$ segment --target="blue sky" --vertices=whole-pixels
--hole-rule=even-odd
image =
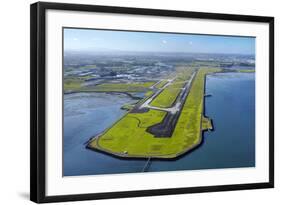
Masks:
[[[216,36],[210,35],[173,34],[162,33],[140,32],[116,31],[99,30],[89,29],[74,29],[64,28],[64,46],[65,50],[86,51],[138,51],[145,52],[143,51],[152,52],[180,52],[203,53],[220,53],[251,54],[255,54],[255,38],[247,37]]]

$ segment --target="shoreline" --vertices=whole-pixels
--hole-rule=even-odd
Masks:
[[[206,117],[210,120],[211,120],[212,128],[211,130],[202,130],[202,118],[205,117],[205,108],[206,78],[209,75],[217,73],[218,73],[222,72],[220,71],[212,73],[208,74],[208,73],[204,75],[203,91],[202,96],[202,101],[203,99],[202,105],[202,109],[200,125],[200,130],[199,135],[198,142],[180,152],[176,154],[172,154],[172,158],[170,154],[166,154],[154,156],[148,155],[129,155],[125,153],[123,154],[119,152],[113,152],[104,148],[100,148],[98,144],[98,140],[100,136],[101,136],[108,131],[107,130],[111,128],[118,122],[126,116],[128,112],[111,126],[105,130],[101,133],[89,139],[86,148],[89,149],[100,152],[105,153],[118,158],[129,159],[146,159],[151,158],[151,159],[172,160],[176,160],[197,148],[199,148],[203,141],[203,136],[204,132],[211,131],[213,131],[213,122],[210,118]],[[90,146],[91,143],[96,140],[96,146]],[[183,102],[185,103],[188,97],[188,95]],[[193,85],[194,81],[191,82],[191,88]]]
[[[113,94],[122,94],[126,95],[134,100],[139,100],[143,99],[143,98],[136,96],[128,92],[112,91],[87,91],[81,90],[83,91],[73,91],[65,92],[62,94],[67,95],[79,93],[98,93]],[[136,91],[135,93],[137,93]]]

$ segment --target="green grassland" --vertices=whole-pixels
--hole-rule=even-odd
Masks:
[[[159,89],[163,87],[168,81],[167,80],[163,80],[155,86],[158,90]]]
[[[217,69],[200,69],[194,79],[188,96],[185,102],[177,124],[171,137],[167,138],[158,138],[147,132],[146,133],[146,128],[162,121],[166,114],[165,112],[161,111],[151,110],[145,113],[128,113],[111,127],[89,143],[88,147],[100,150],[123,157],[139,157],[144,158],[148,157],[163,158],[174,158],[186,152],[196,146],[201,142],[201,130],[202,132],[201,124],[203,108],[204,86],[205,75],[213,72],[220,71]]]
[[[237,71],[237,72],[244,73],[253,73],[256,71],[253,69],[240,69],[238,70]]]
[[[154,94],[155,93],[151,90],[148,90],[145,94],[146,97],[148,97]]]
[[[81,89],[81,85],[84,81],[82,79],[78,78],[66,78],[68,79],[64,79],[64,91],[74,91],[79,90]]]
[[[184,66],[178,66],[176,69],[176,82],[184,81],[188,80],[191,76],[194,70],[193,68]]]
[[[111,83],[101,84],[94,87],[92,87],[88,88],[92,91],[96,91],[111,92],[141,92],[145,91],[154,84],[156,83],[154,82],[144,82],[140,83]]]
[[[80,66],[79,69],[92,69],[96,68],[96,65],[83,65],[85,66]]]
[[[89,79],[93,76],[87,75],[86,76],[72,77],[68,77],[64,78],[64,91],[78,91],[83,89],[82,83],[86,81],[85,80]]]
[[[190,78],[193,71],[192,69],[183,69],[183,67],[181,67],[177,69],[178,76],[177,77],[172,84],[166,87],[150,104],[151,105],[156,107],[167,108],[172,106],[180,92],[181,92],[181,88],[185,85],[186,82],[184,82]]]
[[[126,104],[122,106],[121,109],[125,110],[129,110],[128,111],[132,109],[135,105],[133,104]]]
[[[68,78],[64,79],[64,90],[65,92],[69,91],[84,92],[143,92],[148,90],[155,82],[153,81],[149,82],[131,83],[107,83],[101,84],[94,86],[86,87],[82,85],[89,77],[87,76],[83,76],[85,77]]]
[[[181,82],[177,82],[170,85],[163,90],[150,104],[150,105],[163,108],[167,108],[172,106],[172,105],[176,99],[176,98],[180,92],[182,87],[183,87],[185,83],[182,80]]]
[[[219,71],[219,69],[202,68],[198,72],[193,82],[188,96],[184,105],[180,116],[177,124],[174,131],[172,138],[178,139],[177,149],[177,154],[196,146],[201,142],[201,132],[202,128],[201,125],[203,109],[205,81],[206,74]]]
[[[213,129],[212,122],[209,118],[202,116],[202,130],[212,130]]]
[[[103,134],[98,140],[98,147],[102,147],[104,150],[108,150],[109,152],[118,153],[122,154],[122,153],[126,152],[130,153],[134,155],[141,155],[145,154],[144,151],[149,155],[152,150],[151,147],[155,145],[155,138],[150,133],[146,132],[146,128],[150,126],[160,122],[164,117],[166,113],[161,111],[151,110],[149,112],[143,113],[129,113]],[[95,146],[91,142],[90,146]]]

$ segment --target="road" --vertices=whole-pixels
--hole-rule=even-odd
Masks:
[[[140,109],[145,108],[146,108],[163,111],[168,112],[172,114],[174,114],[180,110],[183,103],[188,93],[191,83],[193,80],[196,74],[196,71],[194,71],[191,77],[187,82],[183,88],[181,88],[182,90],[178,96],[176,101],[172,107],[167,108],[163,108],[152,106],[150,104],[163,90],[173,83],[176,78],[175,76],[173,79],[167,79],[168,83],[164,84],[166,85],[164,86],[156,92],[149,98],[139,107]]]

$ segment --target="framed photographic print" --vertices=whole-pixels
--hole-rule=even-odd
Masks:
[[[145,196],[265,188],[272,188],[274,184],[274,50],[274,17],[269,17],[133,8],[39,2],[31,5],[31,200],[39,203],[65,201]]]

